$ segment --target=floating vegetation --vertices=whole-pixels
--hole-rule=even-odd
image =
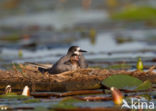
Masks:
[[[82,101],[73,97],[67,97],[63,99],[59,102],[62,103],[71,103],[82,102]]]
[[[132,66],[131,65],[122,63],[123,64],[119,64],[111,65],[105,68],[108,69],[130,69]]]
[[[25,103],[37,103],[42,101],[39,99],[29,99],[22,102]]]
[[[152,87],[152,83],[148,80],[145,81],[136,88],[135,90],[145,90],[153,88]]]
[[[40,88],[45,87],[43,91],[45,91],[45,89],[50,88],[49,90],[53,89],[58,90],[57,86],[58,87],[68,87],[69,90],[72,90],[72,87],[76,87],[77,91],[71,91],[60,93],[61,92],[32,92],[30,97],[23,96],[15,94],[8,94],[13,96],[9,96],[9,97],[13,98],[18,101],[19,101],[25,105],[40,104],[48,104],[48,102],[52,102],[51,106],[46,107],[46,109],[43,108],[41,109],[54,111],[57,110],[63,111],[64,110],[97,110],[95,111],[102,110],[98,107],[96,107],[96,105],[92,108],[86,109],[89,108],[83,104],[100,103],[102,103],[106,101],[112,103],[111,107],[112,109],[111,110],[115,110],[114,104],[112,104],[113,100],[115,102],[114,103],[119,105],[123,103],[122,102],[123,97],[121,93],[121,92],[125,94],[129,91],[130,92],[134,92],[150,89],[152,88],[152,83],[148,80],[143,82],[137,78],[126,74],[126,71],[122,74],[119,74],[123,71],[110,70],[102,69],[88,68],[90,69],[84,69],[73,72],[71,71],[59,74],[60,75],[50,75],[44,74],[44,76],[39,76],[36,72],[32,73],[34,71],[27,69],[22,69],[22,71],[25,71],[25,74],[30,77],[26,78],[24,76],[23,80],[24,80],[26,84],[31,82],[33,87],[30,87],[34,90],[35,87],[40,90],[42,89]],[[93,85],[97,84],[96,80],[100,81],[104,86],[108,86],[105,88],[101,87],[95,88],[96,90],[82,90],[84,87],[84,85],[89,84]],[[37,106],[32,107],[28,106],[24,107],[17,107],[13,109],[28,109],[32,110],[33,109],[38,110]],[[127,72],[128,73],[135,74],[146,75],[145,72],[141,71],[134,71],[132,72]],[[9,95],[1,95],[0,99],[4,99],[9,100],[8,96]],[[143,96],[138,93],[134,95],[139,97],[144,98],[144,94]],[[44,103],[44,100],[42,101],[41,97],[46,98],[48,98],[46,103]],[[104,110],[110,110],[106,107],[101,106],[103,111]],[[48,79],[52,79],[50,81],[55,81],[51,83],[49,82],[47,84],[45,81],[50,80]],[[18,76],[19,77],[21,77],[20,72],[16,72]],[[53,87],[46,87],[44,86],[49,86],[47,85],[52,84]],[[12,86],[13,91],[15,87],[18,88],[14,85],[15,86]],[[56,98],[57,103],[53,104]],[[128,94],[128,99],[132,97]],[[106,93],[106,90],[109,90],[109,92]],[[59,84],[58,85],[57,80],[59,80]],[[119,90],[115,88],[118,86]],[[96,89],[102,88],[104,88],[99,90]],[[17,79],[19,80],[18,81],[22,79],[22,78]],[[90,89],[90,85],[89,87],[85,87]],[[36,99],[36,98],[40,98],[41,99]],[[30,81],[26,82],[26,80]],[[113,89],[110,87],[114,87]],[[40,84],[39,83],[38,81],[40,81]],[[44,83],[44,85],[42,84],[41,83]],[[36,85],[38,84],[39,86]],[[111,94],[112,91],[112,96]],[[91,103],[88,102],[90,101]],[[84,107],[79,107],[82,106]]]
[[[120,89],[124,89],[137,91],[142,90],[147,90],[152,88],[152,83],[148,80],[147,80],[143,82],[137,78],[135,77],[134,77],[127,75],[122,74],[118,75],[114,75],[110,76],[104,80],[102,82],[103,85],[109,87],[114,87]]]
[[[118,74],[120,75],[114,75],[110,76],[102,81],[102,84],[105,86],[110,87],[114,87],[120,89],[134,89],[139,86],[139,85],[143,83],[142,81],[137,78],[127,75],[123,74]]]
[[[121,88],[125,87],[124,83],[125,84],[129,83],[132,88],[132,86],[136,87],[142,83],[144,83],[140,80],[149,80],[153,83],[156,83],[155,79],[155,72],[152,71],[155,69],[155,66],[151,67],[148,71],[144,72],[145,71],[135,71],[117,70],[99,69],[95,68],[81,69],[75,71],[71,71],[65,72],[57,75],[51,75],[46,73],[41,75],[38,71],[38,67],[22,67],[20,63],[19,68],[21,69],[20,71],[16,69],[16,67],[9,71],[2,71],[0,70],[1,81],[0,82],[1,83],[0,89],[4,89],[8,84],[14,84],[14,88],[12,85],[12,90],[17,89],[21,90],[26,85],[30,86],[30,87],[33,91],[37,90],[44,91],[69,91],[80,90],[97,89],[101,88],[101,84],[102,80],[105,84],[105,82],[111,87],[116,85],[117,87],[115,88]],[[149,76],[143,76],[145,75],[151,75]],[[14,77],[16,79],[11,79]],[[111,78],[110,80],[107,78]],[[107,82],[108,79],[108,84]]]
[[[93,44],[94,45],[96,41],[96,33],[97,33],[95,29],[93,29],[93,28],[89,30],[89,37],[91,44]]]
[[[18,52],[19,59],[20,58],[24,57],[23,56],[23,51],[20,49]]]
[[[119,44],[126,43],[126,42],[130,42],[134,41],[132,38],[128,37],[116,36],[118,37],[115,37],[116,42]]]
[[[73,109],[78,108],[72,104],[79,102],[83,102],[80,100],[76,99],[72,97],[67,97],[63,99],[59,102],[59,103],[53,106],[54,109],[60,108],[67,109]]]
[[[143,63],[141,57],[139,57],[137,63],[137,70],[142,71],[143,69]]]
[[[156,18],[156,8],[144,6],[137,7],[133,6],[132,7],[124,9],[120,12],[117,12],[112,15],[111,18],[117,20],[154,20],[155,22]]]
[[[19,34],[11,34],[13,35],[9,35],[5,37],[0,37],[0,41],[5,41],[13,43],[11,42],[17,42],[21,39]]]
[[[27,99],[28,97],[22,95],[18,95],[15,93],[8,93],[10,94],[0,95],[1,100],[2,99]]]

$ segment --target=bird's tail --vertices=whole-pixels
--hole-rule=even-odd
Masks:
[[[43,67],[38,67],[38,71],[40,71],[42,73],[48,72],[48,69],[42,68]]]

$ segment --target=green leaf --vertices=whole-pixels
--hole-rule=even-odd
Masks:
[[[43,106],[39,106],[35,107],[36,108],[32,111],[54,111],[56,110],[51,110]]]
[[[146,90],[152,88],[152,83],[148,80],[145,81],[136,88],[135,90]]]
[[[0,98],[7,99],[25,99],[29,98],[29,97],[21,95],[18,95],[14,93],[10,93],[8,94],[0,95]]]
[[[79,102],[83,102],[82,101],[72,97],[67,97],[63,99],[59,102],[59,103],[53,106],[54,109],[57,108],[69,109],[73,109],[77,107],[72,104]]]
[[[128,64],[116,64],[114,65],[112,65],[105,68],[107,69],[130,69],[132,67]]]
[[[42,101],[39,99],[29,99],[22,102],[27,103],[38,103]]]
[[[60,103],[55,105],[54,105],[52,109],[54,108],[55,110],[55,108],[68,109],[73,109],[77,107],[72,105],[74,104],[68,104]]]
[[[110,76],[102,81],[102,85],[109,87],[115,87],[119,89],[126,89],[130,90],[131,89],[132,90],[139,86],[139,85],[143,83],[142,81],[137,78],[124,74],[116,74],[118,75],[114,75]]]
[[[137,20],[135,21],[140,20],[155,20],[156,18],[156,8],[144,6],[138,6],[140,7],[131,6],[133,7],[126,8],[119,12],[114,13],[111,17],[112,19],[119,20]]]
[[[69,103],[67,104],[71,103],[69,104],[73,103],[82,102],[84,101],[71,97],[67,97],[63,99],[59,102],[62,103]]]
[[[141,97],[149,101],[151,101],[152,98],[151,95],[147,94],[142,94],[144,95],[138,95]]]

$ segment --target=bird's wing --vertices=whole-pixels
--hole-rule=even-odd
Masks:
[[[63,72],[67,71],[72,70],[72,65],[69,63],[67,65],[68,60],[69,61],[70,57],[68,56],[64,56],[60,58],[56,63],[57,64],[53,64],[55,65],[49,70],[49,74],[50,73],[54,74]]]
[[[44,69],[47,69],[52,67],[54,65],[50,64],[41,64],[29,62],[25,62],[24,64],[20,64],[21,67],[29,70],[38,70],[39,66],[40,67]]]
[[[53,66],[52,64],[44,64],[36,63],[28,62],[23,63],[26,65],[36,66],[37,67],[49,68]]]

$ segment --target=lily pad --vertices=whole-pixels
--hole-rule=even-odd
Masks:
[[[102,81],[102,85],[109,87],[115,87],[119,89],[126,89],[130,90],[131,89],[132,90],[136,88],[143,83],[142,81],[137,78],[127,75],[123,74],[117,74],[119,75],[114,75],[110,76]]]
[[[152,88],[152,83],[148,80],[145,81],[136,88],[135,90],[146,90]]]
[[[149,101],[151,101],[152,98],[151,95],[147,94],[141,94],[143,95],[138,95]]]

